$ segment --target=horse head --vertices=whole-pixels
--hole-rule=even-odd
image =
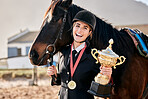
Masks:
[[[52,0],[51,4],[46,13],[45,12],[44,20],[41,27],[40,31],[38,35],[33,43],[31,48],[30,49],[29,56],[30,60],[33,65],[38,65],[38,66],[47,64],[47,60],[50,56],[50,52],[51,53],[55,54],[61,47],[67,44],[71,41],[71,33],[68,32],[68,30],[70,30],[72,22],[67,20],[69,20],[69,14],[68,10],[72,2],[72,0]]]

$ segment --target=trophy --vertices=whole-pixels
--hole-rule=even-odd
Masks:
[[[112,67],[115,69],[116,69],[116,66],[121,64],[124,63],[126,58],[124,56],[120,56],[120,57],[114,52],[112,50],[113,39],[110,39],[109,42],[109,46],[104,50],[100,51],[96,49],[95,48],[91,50],[91,52],[92,56],[96,59],[96,63],[97,63],[101,62],[99,63],[103,66]],[[109,77],[100,73],[95,77],[95,81],[92,81],[91,85],[90,90],[88,90],[89,93],[95,95],[95,96],[104,97],[108,97],[110,96],[111,86],[109,83],[110,80]]]

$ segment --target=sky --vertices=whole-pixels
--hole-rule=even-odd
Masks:
[[[148,4],[148,0],[137,0],[135,1],[140,1],[146,4],[147,6]]]

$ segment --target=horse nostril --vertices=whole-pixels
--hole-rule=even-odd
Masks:
[[[34,50],[33,49],[30,53],[30,58],[38,58],[39,57],[38,53]]]
[[[34,54],[33,51],[30,51],[30,58],[32,58]]]

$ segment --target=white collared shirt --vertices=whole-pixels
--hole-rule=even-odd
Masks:
[[[77,55],[81,49],[82,50],[85,46],[85,42],[82,43],[82,44],[75,49],[74,48],[72,45],[72,51],[75,50],[78,52],[74,55]]]

